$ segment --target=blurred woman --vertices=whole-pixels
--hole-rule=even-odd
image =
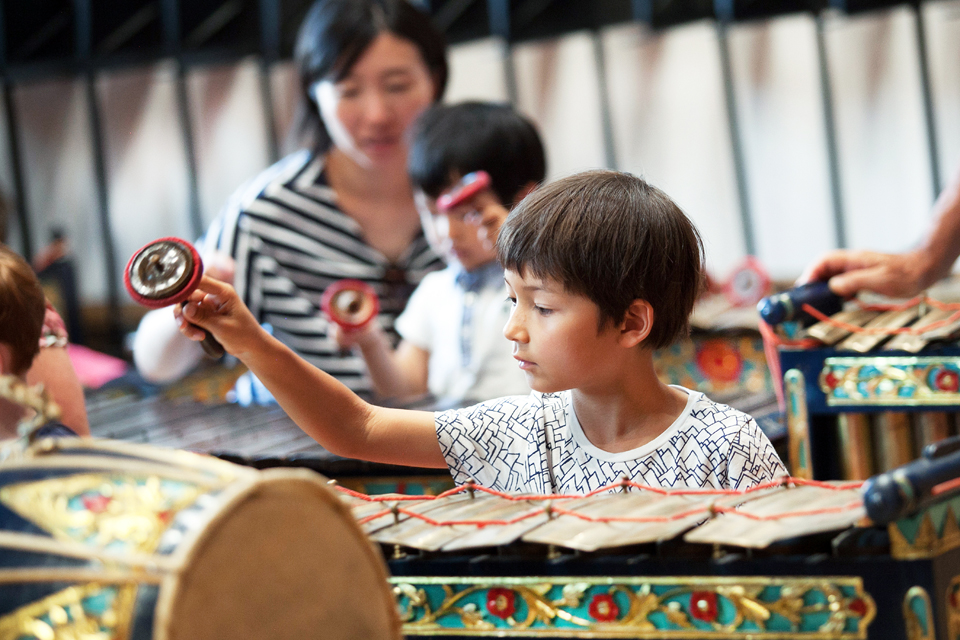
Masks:
[[[320,298],[328,285],[343,278],[361,279],[371,285],[381,298],[379,323],[393,336],[393,322],[422,276],[443,265],[423,237],[406,168],[407,130],[424,109],[441,98],[447,79],[445,42],[426,16],[404,0],[318,0],[308,12],[300,31],[295,52],[305,110],[305,125],[315,136],[313,147],[287,156],[237,192],[198,244],[210,275],[231,282],[258,319],[298,353],[360,393],[372,391],[362,358],[338,349],[331,327],[320,311]],[[202,356],[197,344],[181,336],[170,308],[147,313],[134,341],[135,364],[147,380],[168,381],[184,375]]]

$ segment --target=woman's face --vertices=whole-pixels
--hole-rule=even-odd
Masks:
[[[375,38],[350,69],[347,75],[338,81],[322,80],[313,87],[313,94],[325,126],[335,147],[363,167],[370,168],[399,163],[405,166],[407,151],[406,131],[424,109],[434,101],[435,92],[434,81],[416,46],[409,41],[384,31]]]

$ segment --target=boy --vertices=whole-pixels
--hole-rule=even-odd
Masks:
[[[513,360],[511,345],[501,333],[511,310],[504,291],[503,270],[497,263],[493,240],[507,212],[503,205],[514,206],[545,178],[545,153],[539,136],[533,125],[508,105],[471,102],[433,107],[418,120],[411,144],[408,167],[412,182],[419,191],[417,201],[426,237],[449,265],[445,270],[426,274],[394,325],[402,340],[394,351],[385,332],[375,322],[355,331],[337,330],[337,340],[342,347],[358,346],[379,396],[404,399],[430,393],[441,407],[459,406],[502,396],[530,393],[524,375]],[[440,210],[437,199],[457,188],[462,177],[482,170],[490,176],[490,186],[462,203]]]
[[[41,344],[50,342],[43,337],[48,328],[48,306],[55,322],[59,318],[46,301],[42,287],[32,269],[20,256],[4,245],[0,244],[0,375],[13,376],[26,383],[28,373],[41,350]],[[4,398],[0,398],[0,438],[16,437],[16,427],[25,412],[22,406]],[[51,373],[49,378],[40,377],[53,383],[45,385],[48,392],[55,396],[59,394],[73,395],[72,386],[63,387],[65,382],[76,383],[76,377],[68,361],[59,368],[70,370]],[[74,431],[58,422],[50,422],[40,429],[39,436],[76,435]]]
[[[513,309],[504,331],[534,393],[434,414],[370,406],[325,374],[313,368],[260,328],[230,287],[206,277],[178,317],[183,334],[199,340],[203,334],[188,321],[213,332],[222,344],[258,375],[297,424],[335,454],[381,462],[449,468],[458,484],[472,477],[478,484],[499,490],[541,493],[585,493],[627,476],[640,483],[670,487],[748,488],[786,473],[772,446],[750,417],[694,392],[660,383],[653,368],[653,351],[682,335],[703,278],[702,241],[691,223],[665,194],[634,176],[597,170],[562,179],[531,194],[508,216],[496,243]]]

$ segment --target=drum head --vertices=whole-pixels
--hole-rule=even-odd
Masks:
[[[191,545],[180,576],[163,587],[156,614],[156,637],[183,640],[226,638],[234,640],[323,638],[327,640],[400,639],[400,623],[380,552],[366,538],[347,509],[333,491],[324,486],[318,475],[301,470],[264,471],[261,481],[235,498]]]

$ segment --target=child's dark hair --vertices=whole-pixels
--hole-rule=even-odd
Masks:
[[[430,196],[436,198],[455,181],[455,177],[482,170],[490,174],[493,189],[502,204],[511,206],[524,186],[531,183],[538,184],[545,178],[546,166],[543,144],[534,125],[508,105],[482,102],[466,102],[454,105],[438,105],[431,108],[420,117],[414,127],[408,162],[408,169],[412,182]]]
[[[498,257],[504,268],[558,281],[570,292],[587,297],[600,307],[600,329],[609,321],[620,323],[633,300],[642,298],[652,305],[654,312],[653,328],[643,345],[653,348],[665,347],[688,332],[688,318],[704,282],[704,256],[702,240],[694,225],[665,193],[632,175],[610,171],[589,171],[565,178],[542,187],[524,200],[507,218],[498,237]]]
[[[11,347],[11,374],[22,375],[27,371],[38,352],[45,313],[45,296],[36,276],[26,261],[6,246],[0,244],[0,341]]]
[[[302,132],[312,129],[316,134],[316,152],[323,153],[329,149],[331,140],[324,126],[317,107],[311,96],[311,87],[319,81],[326,79],[341,80],[347,75],[354,64],[379,34],[386,32],[407,40],[416,46],[435,83],[435,99],[439,100],[444,92],[448,76],[445,38],[433,25],[429,17],[405,0],[317,0],[307,13],[300,27],[294,52],[294,57],[300,80],[304,112],[298,125]]]

